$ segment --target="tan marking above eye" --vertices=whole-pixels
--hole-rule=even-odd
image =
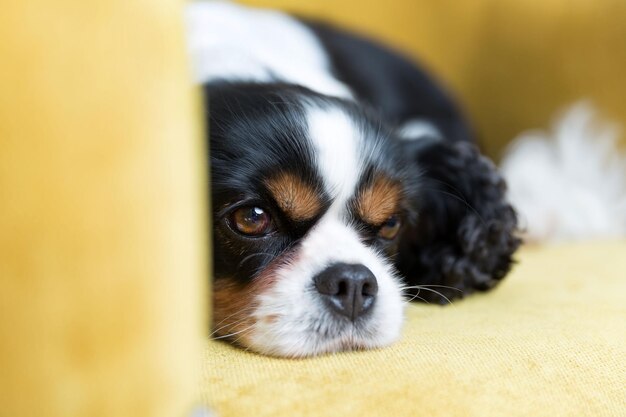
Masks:
[[[356,205],[356,210],[359,217],[368,224],[379,225],[386,221],[397,211],[399,201],[401,194],[401,189],[399,184],[385,177],[379,177],[374,180],[372,184],[361,190],[357,196]]]
[[[266,181],[266,186],[273,196],[280,209],[288,216],[292,219],[298,221],[309,220],[318,215],[322,208],[322,203],[318,192],[316,188],[306,183],[296,175],[284,172]]]

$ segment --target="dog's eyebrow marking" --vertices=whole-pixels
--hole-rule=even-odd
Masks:
[[[401,189],[399,184],[385,177],[377,177],[374,181],[360,190],[356,197],[355,205],[357,216],[368,224],[377,225],[381,224],[396,212],[401,194]]]
[[[280,209],[293,220],[298,221],[310,220],[320,213],[322,209],[322,203],[319,190],[315,187],[308,184],[296,175],[288,172],[283,172],[266,181],[265,184],[267,188],[273,196]]]

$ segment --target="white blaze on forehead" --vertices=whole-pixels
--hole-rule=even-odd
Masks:
[[[358,128],[346,113],[336,108],[329,108],[325,109],[313,107],[308,110],[307,116],[309,135],[315,149],[318,170],[323,179],[327,193],[330,195],[332,202],[330,212],[336,212],[341,211],[349,199],[354,195],[362,169],[359,153],[362,139]]]

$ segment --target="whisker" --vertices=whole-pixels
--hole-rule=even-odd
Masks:
[[[409,299],[405,301],[406,304],[410,303],[414,300],[417,299],[421,300],[427,304],[430,304],[430,302],[425,299],[424,298],[419,296],[417,294],[415,295]]]
[[[408,289],[416,289],[432,287],[440,288],[444,288],[454,290],[463,293],[463,290],[460,289],[455,287],[447,286],[443,285],[439,285],[427,284],[428,285],[409,286],[400,288],[403,290]]]
[[[236,332],[230,333],[225,335],[214,337],[213,339],[217,340],[218,339],[222,339],[234,336],[235,335],[242,333],[251,329],[257,324],[255,323],[243,329]]]
[[[404,302],[408,304],[417,298],[427,303],[428,304],[430,304],[427,300],[422,297],[419,296],[420,292],[421,292],[421,288],[417,288],[418,290],[418,291],[414,296]]]
[[[247,256],[242,259],[239,263],[237,267],[237,271],[239,271],[244,264],[244,263],[253,258],[257,256],[268,256],[272,257],[276,255],[273,254],[264,252],[259,252]]]
[[[430,181],[437,182],[444,185],[449,188],[456,192],[458,195],[464,199],[465,199],[464,193],[452,184],[446,181],[439,179],[433,178],[429,178]]]
[[[225,328],[229,327],[234,326],[244,321],[250,317],[247,316],[245,317],[244,317],[239,320],[225,324],[217,328],[213,328],[215,329],[210,333],[210,337],[213,337],[216,333]],[[218,325],[225,321],[228,318],[245,311],[249,311],[253,310],[253,308],[249,308],[247,309],[243,309],[233,314],[232,314],[218,323]]]
[[[240,336],[235,339],[232,340],[233,345],[234,344],[238,344],[239,340],[246,334],[241,334]],[[249,328],[245,330],[250,330],[250,328]],[[246,347],[246,351],[248,348],[249,347]]]
[[[233,316],[246,311],[251,310],[256,307],[249,305],[248,305],[243,308],[225,317],[217,323],[214,323],[212,327],[218,326],[229,318]]]
[[[475,214],[481,221],[484,225],[486,225],[486,221],[484,219],[480,214],[464,197],[445,191],[435,188],[428,187],[424,187],[424,189],[441,193],[450,197],[452,197],[461,202]]]
[[[422,287],[421,289],[432,292],[440,296],[446,300],[448,304],[453,304],[446,296],[439,292],[432,289]]]

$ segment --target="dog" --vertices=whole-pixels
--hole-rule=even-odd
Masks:
[[[346,350],[378,348],[393,343],[401,332],[404,306],[409,299],[440,303],[494,287],[509,271],[518,245],[516,212],[506,200],[506,186],[494,164],[480,153],[467,122],[449,95],[423,70],[399,54],[369,40],[316,21],[305,20],[275,11],[249,8],[226,2],[192,3],[187,10],[189,48],[197,82],[203,85],[209,132],[211,195],[213,210],[213,334],[251,350],[272,356],[303,357]]]

